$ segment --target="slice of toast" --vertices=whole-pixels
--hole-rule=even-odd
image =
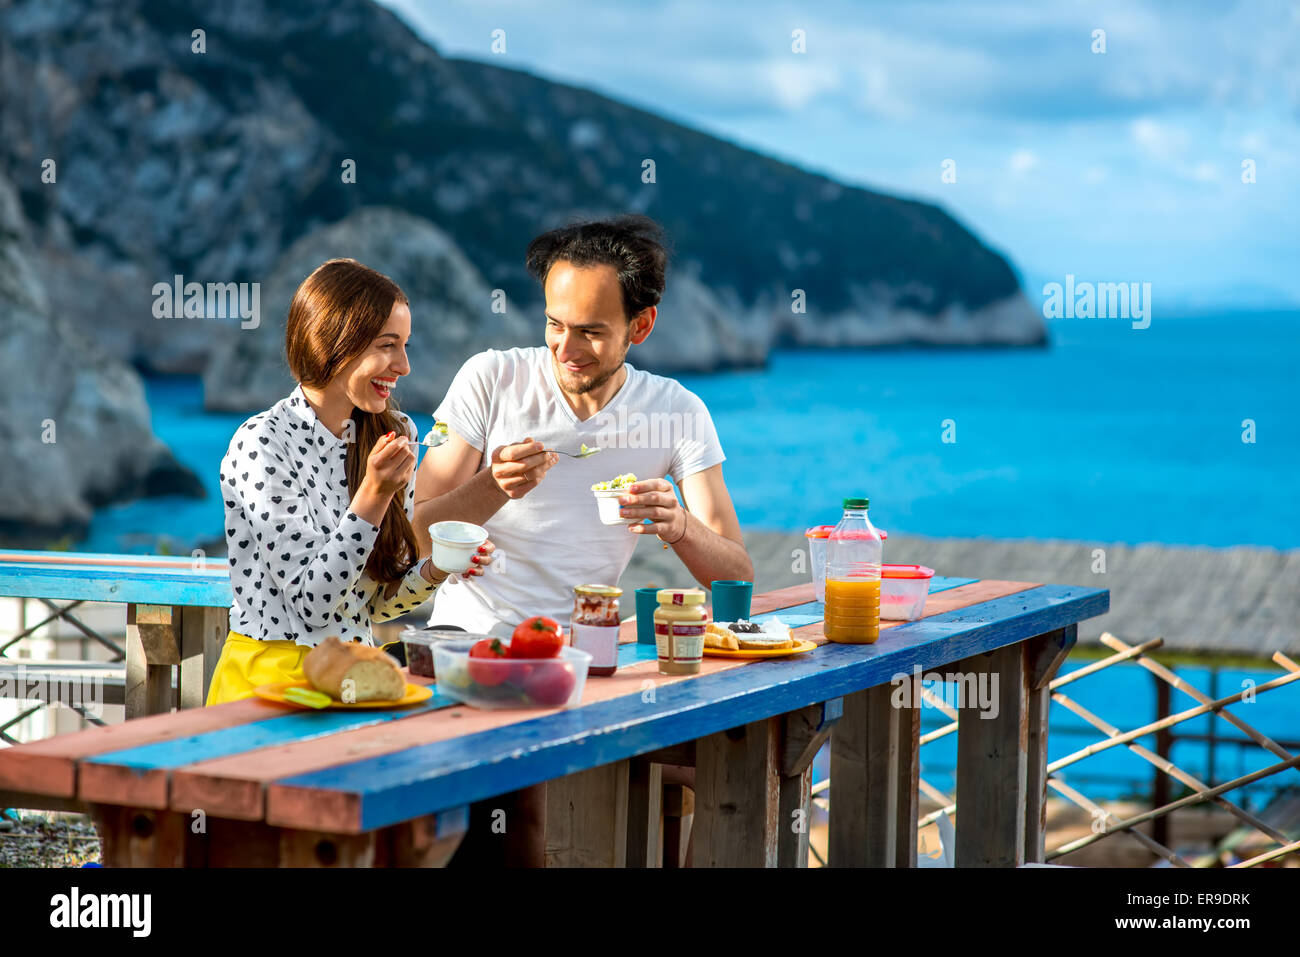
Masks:
[[[706,626],[705,639],[705,647],[726,650],[740,650],[737,641],[737,636],[724,626],[710,621]]]
[[[795,647],[795,641],[790,635],[770,634],[747,634],[737,636],[739,650],[775,650],[786,649]]]

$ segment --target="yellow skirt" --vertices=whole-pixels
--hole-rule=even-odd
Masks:
[[[312,648],[289,640],[271,640],[263,641],[230,631],[224,643],[214,671],[206,703],[210,705],[225,703],[253,696],[253,689],[264,684],[279,682],[305,680],[301,661]]]

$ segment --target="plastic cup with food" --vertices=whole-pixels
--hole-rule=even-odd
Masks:
[[[450,574],[460,574],[469,570],[473,565],[472,559],[478,550],[488,539],[488,532],[482,526],[460,521],[444,521],[429,525],[429,532],[432,542],[432,562],[439,569]]]
[[[638,480],[633,473],[625,473],[611,480],[596,483],[590,487],[597,502],[599,516],[602,523],[608,525],[631,525],[640,523],[641,519],[625,518],[619,514],[622,507],[619,498],[627,494],[627,488]]]

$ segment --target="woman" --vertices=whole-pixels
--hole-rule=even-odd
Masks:
[[[240,425],[232,439],[220,471],[233,596],[230,630],[215,670],[207,701],[211,705],[250,696],[259,684],[303,679],[302,660],[312,647],[329,636],[373,644],[371,622],[393,619],[421,605],[447,576],[426,559],[419,560],[412,526],[416,430],[411,417],[396,410],[390,397],[398,379],[409,372],[405,348],[412,326],[408,299],[389,278],[349,258],[323,263],[298,287],[290,307],[286,331],[286,356],[297,386],[290,395]],[[482,575],[494,546],[482,546],[466,576]]]

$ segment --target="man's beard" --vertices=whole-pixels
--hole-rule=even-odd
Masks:
[[[610,381],[615,374],[622,368],[630,345],[630,337],[624,342],[623,354],[618,363],[588,381],[577,380],[575,376],[567,370],[553,357],[557,372],[557,377],[565,386],[564,390],[572,395],[581,395],[600,388]]]
[[[622,363],[620,362],[619,366],[606,370],[590,380],[583,381],[577,380],[575,376],[566,370],[563,381],[567,381],[566,389],[570,394],[577,395],[584,394],[602,387],[616,374]]]

